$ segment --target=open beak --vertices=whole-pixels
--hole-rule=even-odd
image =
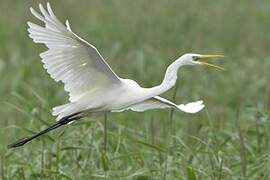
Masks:
[[[224,55],[199,55],[198,58],[198,62],[203,65],[204,65],[220,70],[224,71],[225,69],[223,67],[216,65],[208,63],[207,61],[211,59],[217,59],[215,60],[222,58],[224,58]]]

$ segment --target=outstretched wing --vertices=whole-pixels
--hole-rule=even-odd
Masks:
[[[187,113],[196,113],[202,110],[205,106],[202,100],[189,103],[185,104],[176,105],[176,104],[166,99],[159,96],[154,96],[156,97],[151,98],[140,103],[135,104],[125,109],[124,109],[120,111],[129,110],[140,112],[141,112],[152,109],[175,108]]]
[[[95,47],[87,42],[71,31],[68,21],[66,22],[66,26],[57,19],[52,10],[49,3],[47,3],[47,10],[39,3],[39,7],[41,14],[37,13],[33,8],[30,8],[32,14],[44,23],[45,27],[40,26],[34,23],[28,22],[29,27],[28,31],[30,36],[35,43],[42,43],[49,47],[47,51],[40,54],[44,67],[53,79],[57,81],[61,81],[65,84],[64,89],[68,92],[70,97],[69,100],[73,103],[85,93],[93,91],[109,89],[121,83],[120,79],[118,77],[112,70]]]

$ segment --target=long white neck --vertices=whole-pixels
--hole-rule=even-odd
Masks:
[[[167,69],[163,80],[161,84],[157,86],[151,88],[147,88],[147,95],[149,92],[149,95],[154,96],[161,94],[167,91],[172,88],[175,84],[177,79],[177,75],[179,68],[185,65],[188,65],[184,60],[183,61],[181,57],[175,61],[171,64],[169,65]]]

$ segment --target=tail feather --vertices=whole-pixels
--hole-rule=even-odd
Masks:
[[[59,115],[62,111],[70,105],[70,103],[66,104],[65,104],[58,106],[55,107],[51,110],[53,110],[52,115],[55,116]]]
[[[72,102],[70,103],[65,104],[58,106],[54,107],[53,110],[52,114],[53,116],[57,116],[56,121],[58,121],[65,117],[69,116],[76,113],[77,112],[81,112],[85,110],[86,110],[85,106],[82,105],[82,104],[74,102]]]

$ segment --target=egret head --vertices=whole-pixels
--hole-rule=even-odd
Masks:
[[[222,55],[205,55],[189,53],[187,54],[186,54],[180,57],[179,60],[181,60],[181,62],[187,65],[205,65],[210,67],[215,68],[219,70],[224,70],[224,68],[220,67],[220,66],[208,63],[207,61],[211,59],[219,59],[225,57]]]

